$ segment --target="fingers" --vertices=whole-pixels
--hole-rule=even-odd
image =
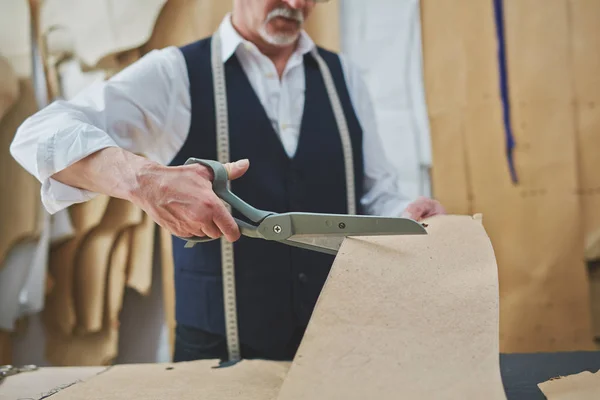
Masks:
[[[161,190],[154,191],[157,198],[149,202],[156,211],[157,219],[169,226],[171,231],[177,236],[184,237],[196,236],[201,237],[207,236],[214,239],[224,236],[228,241],[233,242],[239,239],[241,235],[240,230],[232,215],[222,201],[213,190],[210,182],[215,178],[211,169],[201,164],[193,164],[191,165],[183,166],[178,170],[174,168],[166,171],[167,176]],[[237,179],[246,173],[249,167],[249,159],[243,159],[235,162],[223,164],[227,171],[229,181]],[[178,171],[184,170],[183,175]]]
[[[422,203],[422,199],[417,199],[417,200],[409,204],[406,208],[402,215],[403,217],[410,218],[417,221],[422,218],[425,212],[425,207]]]
[[[423,217],[424,218],[426,218],[438,215],[442,215],[446,214],[446,212],[444,208],[438,201],[432,200],[431,199],[432,204],[428,211],[427,211]]]
[[[202,227],[202,231],[209,237],[215,239],[221,237],[222,233],[221,231],[217,226],[212,220],[209,220],[204,223]]]
[[[233,242],[239,239],[241,235],[239,228],[233,217],[224,206],[215,209],[213,216],[213,220],[216,225],[228,241]]]
[[[441,204],[437,201],[429,198],[421,197],[416,200],[408,205],[402,215],[404,217],[413,219],[419,221],[423,219],[438,215],[445,214],[445,211]]]

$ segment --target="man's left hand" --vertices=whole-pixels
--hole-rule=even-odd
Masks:
[[[446,213],[441,203],[436,200],[430,198],[424,197],[420,197],[408,205],[405,210],[402,216],[413,219],[417,221],[437,215],[442,215]]]

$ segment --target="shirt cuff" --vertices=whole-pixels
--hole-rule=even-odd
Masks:
[[[116,143],[110,136],[98,129],[87,129],[83,132],[76,129],[63,131],[50,135],[39,142],[37,150],[37,162],[38,174],[41,185],[41,202],[49,213],[53,214],[66,208],[73,204],[87,201],[93,199],[98,194],[62,183],[52,178],[52,175],[60,171],[91,154],[108,147],[117,147]]]
[[[98,193],[80,189],[64,184],[52,178],[48,178],[42,182],[41,191],[41,200],[44,207],[50,214],[54,214],[76,203],[81,203],[92,199],[98,195]]]

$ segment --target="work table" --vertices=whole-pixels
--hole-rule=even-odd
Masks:
[[[545,400],[544,396],[536,385],[554,377],[575,374],[584,371],[597,372],[600,368],[600,352],[584,352],[537,353],[527,354],[500,354],[500,362],[502,378],[508,400]],[[61,388],[69,386],[79,380],[86,380],[103,371],[107,367],[43,367],[36,371],[18,374],[7,378],[0,386],[0,400],[12,400],[21,398],[42,399]]]

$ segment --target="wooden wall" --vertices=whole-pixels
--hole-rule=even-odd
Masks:
[[[504,41],[499,41],[493,1],[443,0],[422,0],[424,75],[433,149],[433,193],[453,213],[483,213],[483,221],[493,243],[499,266],[501,352],[514,352],[594,349],[587,260],[597,244],[600,227],[600,164],[595,154],[600,148],[600,114],[596,103],[600,92],[600,2],[593,0],[503,0],[504,10]],[[512,181],[506,147],[507,131],[500,87],[501,65],[498,49],[505,49],[510,125],[515,144],[513,158],[517,181]]]

